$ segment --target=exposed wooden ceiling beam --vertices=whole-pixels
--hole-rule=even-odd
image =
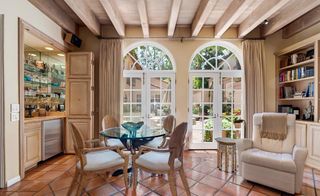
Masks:
[[[215,36],[216,38],[220,38],[228,29],[240,16],[249,6],[249,5],[253,3],[253,0],[233,0],[222,16],[217,23],[215,27]]]
[[[201,29],[211,13],[217,1],[218,0],[201,0],[201,2],[194,18],[192,24],[192,36],[197,36],[199,33]]]
[[[239,38],[243,38],[245,36],[271,16],[279,10],[291,0],[264,0],[239,26],[239,32],[238,34]]]
[[[77,24],[73,21],[71,17],[61,10],[59,6],[53,1],[39,0],[29,0],[29,2],[39,9],[41,11],[56,23],[64,29],[69,32],[76,34],[77,32]]]
[[[123,22],[120,14],[118,9],[117,8],[113,3],[112,0],[100,0],[100,2],[105,10],[115,28],[120,36],[124,37],[125,35],[125,26],[124,22]]]
[[[149,27],[147,11],[146,2],[145,0],[138,0],[137,5],[140,18],[141,25],[144,37],[146,38],[149,37]]]
[[[168,36],[171,37],[175,34],[174,33],[176,26],[177,21],[180,9],[182,1],[183,0],[173,0],[172,4],[171,9],[168,25]]]
[[[270,20],[268,25],[266,25],[263,29],[263,36],[267,36],[279,30],[288,24],[296,19],[314,8],[319,5],[320,5],[320,1],[318,0],[290,0],[290,4],[283,10],[277,15]]]
[[[282,38],[285,39],[286,39],[308,28],[320,22],[320,6],[317,6],[317,7],[307,13],[294,21],[283,28],[282,34]]]
[[[73,0],[64,0],[66,3],[75,13],[83,22],[94,35],[99,36],[100,34],[100,24],[98,20],[95,15],[86,4],[85,1]]]

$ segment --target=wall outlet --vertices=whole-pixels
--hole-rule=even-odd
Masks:
[[[11,104],[11,111],[10,112],[14,113],[18,113],[20,110],[19,106],[20,108],[19,104]]]
[[[11,122],[19,121],[19,113],[15,112],[11,113]]]

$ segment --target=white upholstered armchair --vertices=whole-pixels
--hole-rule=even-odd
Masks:
[[[307,149],[295,145],[295,115],[287,114],[287,137],[283,140],[279,140],[264,138],[261,137],[262,122],[264,113],[258,113],[253,116],[253,139],[240,139],[237,144],[238,150],[239,168],[241,176],[245,179],[254,182],[268,186],[286,192],[293,194],[296,193],[300,193],[303,176],[304,166],[307,155]],[[267,113],[270,115],[280,115],[276,113]]]

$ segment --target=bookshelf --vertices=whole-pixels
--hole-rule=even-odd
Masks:
[[[276,87],[277,105],[278,112],[282,112],[293,113],[297,115],[297,120],[307,122],[319,122],[318,95],[318,80],[319,76],[318,72],[319,56],[318,52],[319,42],[317,39],[317,41],[303,42],[296,44],[276,53],[276,79],[277,83]],[[310,118],[304,115],[306,109],[310,108],[313,110]]]

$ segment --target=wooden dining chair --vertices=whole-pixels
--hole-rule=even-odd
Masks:
[[[163,122],[163,126],[162,126],[166,133],[164,137],[157,137],[152,140],[149,142],[144,145],[153,148],[163,148],[167,147],[168,143],[168,139],[169,140],[172,133],[175,127],[175,117],[172,115],[168,115],[168,116],[164,118]]]
[[[82,191],[85,187],[87,183],[87,178],[88,174],[93,173],[101,173],[103,174],[113,172],[118,169],[123,169],[123,173],[124,181],[126,188],[128,188],[128,175],[127,171],[128,167],[129,157],[123,154],[121,150],[117,147],[104,147],[90,148],[86,148],[84,139],[82,134],[76,126],[72,124],[71,134],[73,140],[75,153],[78,160],[76,166],[76,170],[71,186],[68,191],[68,195],[71,195],[77,184],[79,184],[76,193],[77,196],[81,194]]]
[[[138,169],[141,169],[151,173],[162,174],[167,174],[169,178],[169,183],[171,192],[173,196],[177,196],[176,183],[176,172],[179,171],[180,176],[187,194],[189,196],[191,195],[187,180],[185,174],[183,164],[183,156],[185,136],[187,131],[187,123],[185,122],[177,126],[173,132],[170,139],[168,144],[169,148],[167,149],[152,148],[145,146],[141,146],[139,152],[133,156],[132,165],[133,163],[133,188],[136,188],[137,182]],[[149,151],[143,154],[144,151]]]
[[[102,129],[104,130],[106,129],[115,127],[119,127],[119,124],[115,118],[109,115],[106,115],[102,120]],[[119,139],[107,138],[103,138],[103,141],[101,143],[102,146],[106,145],[107,146],[123,148],[125,148],[125,147]]]

